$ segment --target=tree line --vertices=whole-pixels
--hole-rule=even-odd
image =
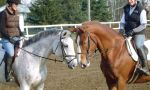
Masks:
[[[25,22],[29,24],[44,24],[42,25],[49,24],[56,24],[69,23],[67,24],[74,23],[81,23],[88,20],[88,0],[36,0],[36,2],[32,4],[30,8],[31,11],[32,12],[27,14],[27,18]],[[91,20],[96,20],[105,22],[108,21],[120,21],[120,19],[122,15],[123,6],[127,3],[127,0],[90,0],[91,9],[90,7],[91,13],[90,12],[91,18]],[[6,1],[7,0],[0,0],[0,6],[4,5]]]
[[[27,14],[27,18],[26,22],[30,24],[47,24],[51,24],[72,23],[81,23],[88,20],[88,4],[87,0],[36,0],[36,2],[32,4],[31,8],[30,6],[31,13]],[[91,20],[106,21],[111,21],[112,19],[111,11],[110,13],[108,10],[108,8],[106,0],[91,0]],[[0,0],[0,5],[3,5],[5,2],[5,0]]]
[[[70,23],[80,23],[88,20],[88,4],[87,0],[39,0],[35,2],[30,9],[31,11],[32,12],[28,14],[28,18],[27,21],[33,24],[51,24]],[[108,7],[106,3],[106,0],[91,0],[91,20],[106,21],[110,21],[112,19],[111,16],[111,12],[108,11]]]

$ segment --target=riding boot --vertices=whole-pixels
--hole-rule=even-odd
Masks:
[[[141,66],[143,67],[139,68],[142,73],[148,76],[150,75],[149,69],[148,66],[147,56],[144,50],[144,48],[139,48],[141,49],[138,49],[140,61],[141,61]]]
[[[6,82],[10,82],[11,81],[11,77],[10,74],[11,76],[11,71],[12,65],[11,67],[12,60],[13,58],[7,55],[5,62],[5,76]]]

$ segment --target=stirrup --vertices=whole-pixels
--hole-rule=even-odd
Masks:
[[[12,82],[14,79],[13,75],[12,77],[12,72],[14,71],[10,70],[5,80],[7,81],[5,82]]]
[[[147,76],[150,76],[150,74],[149,70],[148,70],[141,68],[137,68],[137,71]]]

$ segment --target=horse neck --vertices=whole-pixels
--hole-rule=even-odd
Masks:
[[[53,36],[49,36],[47,37],[42,39],[38,41],[33,44],[26,47],[25,46],[26,51],[27,49],[28,51],[33,53],[44,57],[48,57],[49,54],[52,53],[52,49],[53,49],[52,45],[54,42],[54,41],[58,40],[56,38],[58,37],[55,36],[51,37]]]
[[[105,49],[109,48],[113,46],[112,43],[114,42],[115,38],[115,36],[110,33],[106,32],[97,32],[95,33],[97,40],[98,44],[98,48]]]
[[[95,33],[97,40],[97,47],[101,53],[103,57],[104,55],[104,58],[108,58],[108,55],[110,54],[109,51],[110,53],[113,49],[115,53],[116,51],[114,50],[119,48],[120,49],[123,44],[124,39],[118,34],[116,32],[112,31],[106,31],[104,32],[100,31]]]

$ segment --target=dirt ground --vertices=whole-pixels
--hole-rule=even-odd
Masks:
[[[48,72],[48,76],[45,83],[45,87],[44,90],[108,90],[107,86],[106,85],[105,79],[100,69],[100,58],[96,56],[95,57],[91,62],[91,66],[85,69],[80,69],[82,68],[78,67],[73,70],[69,69],[66,65],[67,64],[56,62],[56,63],[52,61],[47,61]],[[127,90],[150,90],[150,83],[146,83],[142,84],[131,84],[127,86]],[[12,83],[1,83],[0,86],[0,90],[19,90],[16,84]]]
[[[89,67],[85,69],[81,69],[79,66],[77,67],[73,70],[68,68],[66,64],[64,63],[56,62],[56,63],[53,61],[47,61],[48,74],[47,78],[45,82],[45,86],[44,90],[108,90],[105,79],[101,71],[100,66],[100,58],[98,53],[93,57],[95,58],[92,58],[90,67]],[[127,85],[127,90],[150,90],[150,81],[149,83],[137,84],[133,84]],[[13,82],[9,83],[0,83],[0,90],[19,90],[18,86]],[[56,58],[53,55],[50,57]]]

